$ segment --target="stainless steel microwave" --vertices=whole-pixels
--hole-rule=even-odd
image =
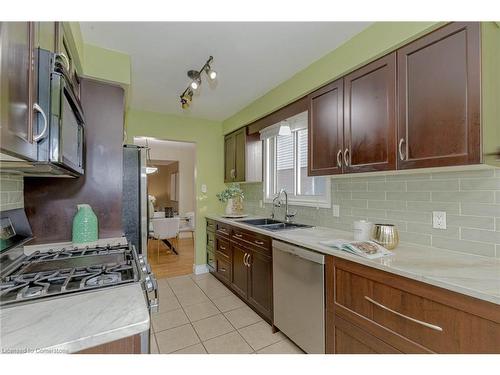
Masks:
[[[38,73],[37,87],[36,120],[34,124],[37,136],[37,157],[35,161],[24,160],[4,155],[1,159],[1,169],[10,171],[28,176],[76,177],[84,174],[85,166],[85,122],[83,110],[79,99],[75,92],[70,80],[65,57],[46,50],[38,49],[37,58]]]

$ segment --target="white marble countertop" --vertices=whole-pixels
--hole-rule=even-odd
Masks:
[[[32,352],[72,353],[149,330],[150,324],[149,314],[144,295],[139,283],[132,284],[95,291],[82,293],[4,308],[0,309],[0,348],[3,353]]]
[[[353,240],[353,235],[349,232],[321,227],[286,230],[273,232],[239,222],[241,220],[246,220],[255,217],[247,217],[243,219],[228,219],[218,215],[206,215],[207,218],[223,222],[266,235],[270,237],[320,252],[342,258],[395,274],[494,303],[500,305],[500,259],[471,255],[435,248],[403,243],[393,250],[393,256],[371,260],[327,247],[319,244],[320,241],[335,239]]]

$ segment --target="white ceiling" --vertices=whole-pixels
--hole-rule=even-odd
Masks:
[[[217,120],[226,119],[285,80],[337,47],[368,26],[369,22],[226,22],[82,22],[81,26],[84,42],[131,55],[132,72],[130,104],[132,108],[165,113],[186,113],[195,117]],[[218,72],[217,83],[211,87],[205,78],[188,111],[182,111],[178,97],[190,83],[186,73],[190,69],[199,69],[210,55],[214,56],[213,68]]]

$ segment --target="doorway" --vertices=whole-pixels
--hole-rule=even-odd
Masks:
[[[148,261],[157,278],[164,278],[192,274],[195,261],[195,214],[196,210],[195,183],[196,143],[164,140],[152,138],[135,137],[133,142],[137,145],[149,147],[148,166],[152,167],[147,175],[147,185],[149,208],[149,216]]]

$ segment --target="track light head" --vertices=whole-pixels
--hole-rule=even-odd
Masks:
[[[213,60],[213,56],[210,56],[206,63],[201,67],[199,71],[195,70],[188,70],[187,74],[191,81],[187,89],[180,95],[181,101],[181,105],[183,109],[187,109],[191,103],[194,91],[198,90],[202,82],[201,78],[201,74],[204,72],[208,77],[211,81],[215,80],[217,76],[217,72],[211,68],[211,64]]]

